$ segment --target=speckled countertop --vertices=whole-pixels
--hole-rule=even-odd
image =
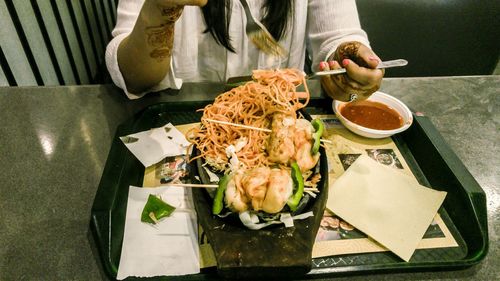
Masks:
[[[0,280],[107,280],[102,270],[89,228],[90,211],[115,131],[118,125],[149,104],[164,101],[211,99],[221,87],[215,84],[197,85],[186,84],[181,92],[169,91],[158,94],[151,94],[140,100],[128,101],[113,85],[53,87],[34,87],[0,88]],[[382,91],[400,98],[412,109],[428,116],[450,147],[454,151],[486,193],[487,199],[489,234],[489,253],[482,262],[465,270],[409,273],[381,274],[370,276],[370,280],[497,280],[500,276],[500,189],[499,169],[500,165],[499,133],[500,121],[500,76],[476,76],[471,77],[412,78],[404,79],[395,78],[383,80]],[[367,275],[338,278],[334,280],[366,280]],[[211,93],[207,94],[207,86]]]

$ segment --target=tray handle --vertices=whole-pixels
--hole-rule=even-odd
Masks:
[[[469,247],[466,259],[470,265],[477,263],[485,257],[488,251],[488,233],[486,199],[486,194],[458,157],[448,145],[434,126],[428,117],[422,116],[414,116],[416,121],[412,129],[407,131],[402,134],[408,146],[412,147],[412,152],[414,157],[433,188],[444,190],[448,193],[444,203],[445,208],[467,242]],[[470,204],[464,204],[465,201]]]

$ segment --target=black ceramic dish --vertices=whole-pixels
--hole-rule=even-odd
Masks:
[[[321,153],[317,168],[322,176],[318,186],[320,192],[317,197],[313,198],[306,194],[302,199],[298,209],[292,215],[312,211],[315,216],[300,220],[294,220],[294,227],[286,228],[283,224],[270,226],[259,230],[250,230],[241,223],[236,215],[223,218],[212,214],[212,198],[205,189],[193,189],[194,201],[200,224],[203,228],[214,251],[217,262],[218,273],[224,277],[230,278],[295,277],[305,274],[311,269],[311,258],[312,249],[321,218],[324,211],[327,196],[328,170],[325,150],[322,146],[319,151]],[[199,159],[192,163],[193,179],[199,178],[202,183],[211,183],[203,166],[203,160]],[[192,156],[198,155],[199,151],[195,148]],[[310,116],[305,117],[310,120]]]

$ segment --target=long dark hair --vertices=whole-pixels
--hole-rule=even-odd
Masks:
[[[207,4],[202,9],[205,21],[207,27],[205,31],[210,33],[216,41],[218,43],[226,48],[231,52],[235,52],[228,33],[228,29],[231,18],[231,14],[230,9],[231,5],[231,1],[239,1],[237,0],[208,0]],[[289,20],[292,13],[292,4],[293,0],[267,0],[263,7],[264,12],[261,21],[273,36],[278,41],[283,37],[287,29]]]

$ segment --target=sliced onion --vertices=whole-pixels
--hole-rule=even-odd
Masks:
[[[219,177],[208,168],[204,165],[203,167],[209,177],[210,182],[217,182],[219,181]]]
[[[292,217],[289,213],[281,213],[279,220],[270,221],[262,223],[259,223],[259,218],[254,212],[246,211],[239,213],[239,217],[242,223],[248,228],[254,230],[258,230],[273,224],[279,224],[284,223],[286,227],[290,227],[294,226],[293,220],[300,220],[305,219],[314,215],[312,211],[297,215]]]
[[[294,225],[292,215],[291,217],[290,213],[282,213],[280,217],[280,221],[284,223],[285,225],[285,227],[293,227]]]

